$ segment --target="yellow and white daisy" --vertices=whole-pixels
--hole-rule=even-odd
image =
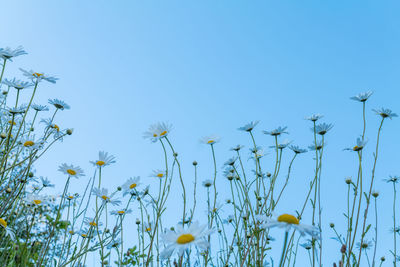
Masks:
[[[29,204],[33,204],[38,206],[41,205],[47,204],[47,197],[33,193],[28,193],[26,197],[25,196],[25,201]]]
[[[74,194],[70,193],[66,192],[68,193],[65,193],[64,198],[69,201],[74,200],[77,198],[78,198],[79,194],[75,193]]]
[[[6,231],[6,236],[8,236],[12,239],[16,238],[14,233],[8,226],[7,222],[2,218],[0,218],[0,224],[2,228]]]
[[[109,214],[114,215],[121,216],[123,215],[132,213],[132,210],[130,209],[120,209],[122,210],[117,210],[111,211],[111,213]]]
[[[68,104],[61,100],[57,99],[50,99],[49,98],[48,103],[52,105],[57,109],[63,110],[66,109],[70,109],[70,106]]]
[[[11,80],[5,79],[1,82],[4,84],[10,87],[12,87],[16,89],[16,90],[20,90],[33,86],[33,84],[32,83],[19,80],[18,80],[14,78]]]
[[[93,165],[100,168],[101,167],[107,166],[111,164],[116,162],[115,159],[116,158],[112,155],[109,155],[107,152],[101,151],[100,150],[98,160],[92,161],[89,162],[93,164]]]
[[[67,163],[63,163],[59,168],[58,170],[65,174],[70,176],[71,177],[78,178],[82,176],[85,176],[84,172],[80,167],[66,164]]]
[[[113,198],[112,200],[113,194],[109,195],[108,193],[108,189],[104,188],[100,189],[96,188],[93,188],[92,191],[93,194],[98,197],[102,199],[103,202],[112,204],[113,205],[118,205],[122,202]]]
[[[147,139],[149,139],[153,142],[155,142],[159,140],[160,138],[165,137],[168,135],[172,128],[172,125],[167,123],[161,122],[158,123],[150,125],[149,130],[144,133],[143,137]]]
[[[44,140],[40,139],[39,140],[35,140],[35,136],[31,136],[33,137],[26,138],[22,140],[21,141],[21,146],[29,150],[37,150],[42,149],[44,144]]]
[[[19,68],[21,72],[22,72],[24,76],[26,76],[31,79],[37,82],[40,82],[41,80],[45,80],[51,83],[57,83],[55,82],[59,79],[58,78],[47,75],[47,74],[36,72],[32,70],[28,71],[21,68]]]
[[[94,218],[90,217],[86,217],[84,220],[85,223],[89,225],[89,227],[95,227],[102,226],[102,223],[97,220]]]
[[[193,222],[188,228],[184,229],[181,225],[177,225],[174,229],[174,231],[168,229],[167,232],[161,235],[161,237],[166,246],[159,256],[162,258],[168,258],[176,251],[179,256],[182,256],[185,251],[193,245],[197,247],[200,251],[200,252],[204,251],[209,247],[209,243],[206,239],[213,231],[212,229],[208,229],[206,225],[200,226],[198,222]]]
[[[123,192],[123,196],[127,195],[128,194],[135,193],[137,187],[140,183],[140,177],[130,177],[122,186]]]
[[[318,228],[314,226],[307,225],[301,224],[300,223],[298,218],[292,215],[288,214],[282,214],[275,218],[266,218],[264,219],[265,223],[261,226],[264,228],[272,228],[276,227],[280,228],[284,228],[286,232],[290,231],[292,228],[297,231],[303,236],[307,234],[316,239],[320,239],[320,232]]]
[[[48,106],[45,105],[33,104],[32,103],[31,108],[38,112],[43,111],[47,111],[49,110]]]
[[[200,142],[204,144],[207,144],[212,145],[219,142],[220,141],[220,137],[216,135],[211,135],[209,136],[205,136],[200,139]]]
[[[164,170],[156,169],[158,170],[154,170],[150,176],[150,177],[161,178],[159,179],[164,178],[165,178],[166,174],[166,171]]]
[[[12,58],[18,56],[27,54],[27,52],[23,50],[23,47],[21,46],[16,47],[18,48],[12,49],[9,47],[4,48],[0,48],[0,57],[6,60],[12,61]]]

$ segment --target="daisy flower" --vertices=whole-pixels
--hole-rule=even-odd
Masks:
[[[40,177],[41,183],[42,181],[42,186],[45,187],[53,187],[56,185],[52,184],[51,184],[50,180],[49,180],[46,178]]]
[[[160,178],[164,178],[166,176],[166,172],[167,171],[161,170],[157,169],[159,170],[154,170],[150,176],[151,177]]]
[[[12,61],[12,58],[18,56],[27,54],[27,52],[23,50],[23,47],[21,46],[16,47],[18,48],[12,49],[9,47],[4,48],[0,48],[0,57],[4,59],[4,60],[8,60]]]
[[[57,99],[50,99],[49,98],[48,103],[52,105],[57,109],[58,109],[62,110],[67,109],[67,110],[71,108],[70,107],[68,104],[61,100]]]
[[[40,111],[47,111],[50,109],[45,105],[32,104],[31,106],[32,110],[33,108],[34,110],[39,112]]]
[[[140,180],[140,177],[130,177],[122,186],[123,192],[123,196],[128,195],[126,194],[130,194],[134,192],[135,192],[136,188],[139,184]]]
[[[286,140],[285,139],[282,143],[278,143],[278,147],[277,148],[279,149],[283,149],[287,147],[292,141]],[[277,145],[272,145],[274,146],[270,146],[270,148],[276,148],[276,146]]]
[[[307,152],[307,149],[303,149],[298,146],[294,145],[290,145],[289,147],[294,153],[299,154]]]
[[[23,75],[28,77],[29,78],[33,80],[36,79],[36,82],[40,82],[41,80],[45,80],[51,83],[57,83],[55,82],[59,79],[58,78],[47,75],[47,74],[35,72],[32,70],[28,71],[21,68],[19,68]]]
[[[5,79],[1,82],[4,84],[10,87],[12,87],[18,90],[24,89],[30,87],[34,85],[32,83],[19,80],[18,80],[14,78],[11,80]]]
[[[242,131],[251,132],[259,122],[260,121],[251,121],[251,122],[246,124],[243,126],[238,128],[238,130]]]
[[[60,127],[56,124],[52,122],[54,121],[50,118],[46,118],[48,119],[41,119],[41,121],[40,122],[45,124],[46,126],[46,128],[53,129],[54,129],[55,132],[59,134],[60,132]]]
[[[115,206],[115,205],[119,205],[121,202],[121,201],[114,199],[112,199],[113,195],[114,194],[110,195],[108,193],[108,189],[104,188],[100,189],[96,188],[93,188],[92,191],[92,193],[103,200],[103,202],[109,203]]]
[[[233,166],[235,163],[237,159],[237,157],[232,157],[228,159],[224,164],[224,166]]]
[[[361,244],[361,242],[357,242],[356,246],[358,249],[367,250],[371,248],[372,248],[374,243],[371,241],[365,241],[367,240],[363,241]]]
[[[44,140],[40,139],[41,140],[37,140],[33,139],[35,138],[34,136],[32,137],[23,139],[22,141],[21,139],[21,143],[23,147],[28,149],[31,150],[39,149],[43,148],[44,142]]]
[[[220,141],[220,137],[215,135],[211,135],[209,136],[205,136],[200,139],[200,142],[204,144],[207,144],[212,145],[219,142]]]
[[[266,155],[266,153],[265,153],[263,148],[259,146],[255,147],[254,149],[254,147],[249,149],[251,152],[253,157],[258,158],[260,158]]]
[[[278,136],[284,133],[288,134],[287,130],[286,132],[287,127],[279,127],[271,131],[263,131],[264,134],[274,136]]]
[[[145,232],[149,232],[152,231],[153,228],[152,227],[153,223],[151,222],[146,222],[142,225],[144,226],[144,230]]]
[[[355,96],[349,98],[352,100],[358,101],[360,102],[364,102],[368,100],[368,98],[374,93],[371,91],[366,91],[368,92],[361,93]]]
[[[208,188],[212,186],[213,185],[213,181],[209,179],[208,179],[204,181],[203,180],[202,185],[207,188]]]
[[[20,115],[26,112],[27,108],[27,106],[25,105],[20,105],[22,106],[18,107],[9,108],[8,111],[11,114]]]
[[[321,114],[314,114],[310,116],[305,118],[307,120],[311,120],[309,121],[315,122],[323,117],[323,115]]]
[[[400,181],[400,177],[398,176],[394,176],[390,175],[388,179],[384,179],[384,181],[388,183],[390,182],[394,183],[398,183]]]
[[[283,214],[274,219],[270,218],[266,219],[266,221],[263,225],[264,228],[272,228],[276,227],[280,228],[284,228],[286,232],[289,232],[292,228],[297,231],[303,236],[307,234],[314,238],[319,239],[320,237],[320,232],[318,228],[314,226],[304,225],[299,223],[299,219],[292,215],[288,214]]]
[[[162,258],[168,258],[176,251],[179,256],[182,256],[185,251],[192,246],[196,246],[199,250],[204,251],[208,248],[209,244],[206,239],[213,231],[212,229],[207,229],[207,225],[200,226],[198,222],[193,222],[189,227],[185,229],[179,225],[176,226],[174,231],[170,230],[166,230],[168,231],[160,236],[164,242],[166,246],[159,256]]]
[[[120,246],[121,244],[121,239],[119,238],[115,238],[117,239],[112,239],[110,243],[106,246],[108,250],[109,249],[116,248]]]
[[[115,159],[116,158],[112,155],[109,155],[108,152],[100,151],[98,160],[94,161],[90,161],[94,166],[99,167],[107,166],[111,164],[116,162]]]
[[[318,140],[316,144],[311,144],[313,145],[308,146],[309,150],[319,150],[323,148],[324,145],[325,147],[326,143],[323,143],[321,139],[319,142]]]
[[[6,231],[6,236],[8,236],[12,239],[16,238],[14,233],[8,226],[7,222],[2,218],[0,218],[0,224],[2,228]]]
[[[397,114],[392,112],[392,110],[383,108],[379,109],[373,109],[374,112],[379,115],[383,118],[388,118],[392,119],[394,117],[398,117],[398,115]]]
[[[155,142],[159,140],[160,138],[165,137],[168,135],[172,128],[172,125],[167,123],[161,122],[163,123],[158,123],[150,125],[149,130],[144,133],[143,137],[147,139],[149,139],[153,142]]]
[[[84,222],[90,226],[91,227],[103,226],[102,225],[102,223],[97,221],[96,220],[95,218],[91,217],[86,217],[84,220]]]
[[[332,124],[322,123],[321,124],[317,124],[315,127],[315,132],[320,135],[325,135],[331,128],[332,130],[333,125]],[[311,128],[311,131],[314,132],[314,128]]]
[[[132,213],[132,210],[130,209],[123,209],[121,210],[117,210],[111,211],[111,213],[109,214],[114,215],[121,216],[123,215]]]
[[[236,145],[236,146],[229,149],[232,151],[237,151],[241,150],[244,146],[242,145],[238,145],[240,144]]]
[[[65,174],[75,178],[78,178],[85,175],[83,170],[78,166],[69,165],[65,163],[63,163],[59,168],[58,170]]]
[[[356,151],[356,152],[360,151],[364,148],[367,143],[367,140],[362,140],[362,138],[357,138],[357,141],[355,146],[351,148],[345,148],[344,150]]]
[[[63,196],[69,201],[76,199],[79,195],[80,194],[74,193],[76,194],[69,193],[67,193]]]
[[[44,196],[39,195],[37,194],[29,193],[25,198],[25,200],[26,202],[31,204],[40,205],[47,204],[47,198]]]

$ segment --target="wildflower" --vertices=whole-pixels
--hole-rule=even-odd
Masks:
[[[317,141],[317,143],[315,144],[313,144],[307,147],[311,150],[319,150],[323,148],[326,144],[327,143],[323,143],[322,140],[321,141]]]
[[[58,78],[46,75],[47,74],[35,72],[33,70],[27,71],[21,68],[19,68],[23,73],[23,75],[28,77],[29,78],[33,80],[36,79],[36,82],[40,82],[41,80],[45,80],[51,83],[57,83],[55,82],[59,79]]]
[[[19,80],[18,80],[14,78],[11,80],[5,79],[1,82],[4,84],[10,87],[12,87],[18,90],[21,90],[32,86],[33,85],[32,83]]]
[[[314,114],[310,116],[305,118],[307,120],[311,120],[309,121],[315,122],[323,117],[323,115],[319,114]]]
[[[84,220],[85,223],[87,224],[91,227],[97,227],[102,225],[103,224],[94,218],[90,217],[86,217]]]
[[[208,179],[204,181],[203,181],[202,185],[207,188],[211,187],[213,185],[213,181]]]
[[[179,256],[182,256],[185,251],[192,245],[196,246],[196,247],[202,251],[204,251],[208,248],[209,244],[206,240],[206,237],[210,235],[214,231],[211,229],[207,229],[207,225],[201,226],[196,222],[191,224],[188,228],[184,229],[182,226],[178,225],[175,227],[175,231],[167,230],[167,232],[161,236],[162,239],[166,245],[166,248],[161,252],[160,257],[163,258],[168,258],[176,251]]]
[[[263,225],[264,228],[274,228],[272,227],[284,228],[286,232],[290,231],[293,227],[294,230],[300,231],[298,232],[303,236],[306,234],[310,235],[311,237],[319,239],[320,233],[317,227],[306,225],[301,224],[299,223],[299,219],[292,215],[288,214],[282,214],[275,219],[269,218],[266,221]]]
[[[253,157],[257,159],[262,157],[266,155],[266,153],[265,153],[263,148],[259,146],[255,146],[257,147],[250,148],[250,150],[252,154]]]
[[[72,200],[78,197],[78,194],[77,193],[73,194],[71,193],[67,193],[63,196],[69,201]]]
[[[392,110],[383,108],[379,109],[373,109],[374,112],[379,115],[383,118],[388,118],[392,119],[394,117],[398,117],[398,115],[397,114],[392,112]]]
[[[361,243],[362,242],[357,242],[356,247],[359,249],[367,250],[371,248],[373,246],[373,242],[371,241],[364,241]]]
[[[310,250],[312,248],[312,244],[310,240],[307,240],[307,242],[299,245],[301,246],[307,250]]]
[[[234,147],[230,148],[231,151],[237,151],[241,150],[244,146],[237,144],[239,145],[237,145]]]
[[[148,131],[145,132],[143,137],[147,139],[149,139],[153,142],[155,142],[159,140],[160,138],[165,137],[168,135],[172,128],[172,125],[167,123],[161,122],[163,123],[159,123],[153,124],[149,127]]]
[[[368,92],[361,93],[355,96],[349,98],[352,100],[358,101],[360,102],[364,102],[368,100],[368,98],[374,93],[371,91],[366,91]]]
[[[391,182],[394,183],[398,183],[400,181],[400,177],[398,176],[391,176],[390,174],[389,179],[385,179],[383,180],[387,182],[387,183]]]
[[[228,159],[224,164],[224,166],[233,166],[235,163],[237,159],[237,157],[232,157]]]
[[[307,150],[305,149],[300,148],[299,146],[291,145],[289,147],[294,153],[299,154],[307,152]]]
[[[122,216],[123,215],[132,213],[132,210],[130,209],[124,209],[120,210],[117,210],[111,211],[110,215],[111,213],[111,215],[115,215]]]
[[[139,184],[140,178],[141,177],[132,177],[134,178],[129,178],[122,186],[123,191],[123,196],[133,193],[136,189]]]
[[[115,163],[115,157],[111,155],[108,155],[108,153],[103,151],[100,151],[98,160],[94,161],[90,161],[93,165],[97,167],[101,167],[109,165],[113,163]]]
[[[50,109],[45,105],[32,104],[31,106],[34,110],[39,112],[40,111],[47,111]]]
[[[32,204],[39,205],[47,204],[47,201],[45,196],[37,195],[39,194],[35,194],[29,193],[31,194],[27,194],[26,198],[25,196],[25,201],[28,203]]]
[[[315,132],[320,135],[325,135],[331,128],[332,130],[333,125],[332,124],[322,123],[315,126]],[[312,129],[310,130],[314,132],[314,128],[310,128]]]
[[[283,149],[287,147],[287,146],[292,142],[288,140],[284,140],[282,143],[278,144],[277,148],[279,149]],[[274,146],[270,146],[270,148],[276,148],[276,145],[272,145]]]
[[[153,228],[152,227],[153,223],[151,222],[146,222],[142,225],[144,226],[144,230],[145,232],[149,232],[152,231]]]
[[[48,103],[52,105],[57,109],[63,110],[66,109],[70,109],[70,106],[68,104],[61,100],[57,99],[50,99],[49,98]]]
[[[31,150],[41,149],[42,148],[44,144],[44,140],[40,139],[41,140],[35,140],[35,139],[34,135],[33,137],[23,139],[22,141],[21,139],[21,143],[23,147],[28,149]]]
[[[89,236],[89,230],[85,228],[86,229],[83,229],[79,231],[78,232],[79,235],[83,238],[91,238],[91,236]]]
[[[286,132],[287,127],[279,127],[271,131],[263,131],[264,134],[274,136],[278,136],[284,133],[288,134],[288,132]]]
[[[345,148],[344,150],[356,151],[357,152],[362,150],[365,146],[367,144],[367,140],[363,140],[362,138],[357,138],[357,141],[355,146],[351,148]]]
[[[53,187],[56,185],[52,184],[51,184],[50,180],[49,180],[46,178],[40,177],[41,183],[42,181],[42,186],[45,187]]]
[[[223,222],[227,224],[232,223],[234,220],[234,216],[233,215],[229,215]]]
[[[200,142],[204,144],[207,144],[212,145],[219,142],[220,141],[220,137],[219,137],[215,135],[211,135],[209,136],[205,136],[200,139]]]
[[[5,229],[6,233],[6,236],[8,236],[12,239],[16,238],[14,233],[8,226],[7,222],[2,218],[0,218],[0,224],[3,229]]]
[[[112,239],[108,245],[107,244],[107,249],[110,249],[119,247],[121,244],[121,239],[119,238],[115,238],[117,239]]]
[[[71,177],[78,178],[82,176],[84,176],[84,172],[80,167],[76,166],[76,167],[71,164],[72,165],[69,165],[65,163],[63,163],[59,168],[58,170],[65,174],[70,176]]]
[[[259,122],[260,121],[251,121],[251,122],[246,124],[243,126],[238,128],[238,130],[242,131],[251,132]]]
[[[150,176],[151,177],[160,178],[164,178],[166,175],[166,171],[162,170],[154,170]]]
[[[23,50],[23,47],[21,46],[16,47],[18,48],[12,49],[9,47],[4,48],[0,48],[0,57],[4,59],[4,60],[8,60],[12,61],[12,58],[18,56],[27,54],[27,52]]]
[[[108,189],[102,188],[103,189],[93,188],[92,191],[92,193],[103,200],[103,202],[112,204],[113,205],[118,205],[122,202],[121,201],[113,199],[111,199],[113,196],[113,194],[111,195],[108,194]]]
[[[9,108],[8,111],[10,114],[19,115],[20,115],[26,112],[27,108],[27,106],[25,105],[20,105],[22,106],[18,107]]]

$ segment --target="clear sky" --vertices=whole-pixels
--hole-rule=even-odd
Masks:
[[[350,100],[350,96],[369,90],[375,91],[367,106],[367,134],[370,140],[366,158],[370,164],[379,118],[370,110],[381,106],[390,108],[399,113],[400,81],[400,22],[398,1],[272,1],[268,0],[136,1],[60,1],[1,1],[0,47],[23,45],[29,54],[15,59],[4,77],[21,76],[16,67],[46,72],[60,78],[56,85],[41,83],[37,102],[46,103],[48,98],[61,98],[73,108],[58,115],[59,126],[75,128],[74,134],[48,153],[37,165],[37,172],[55,182],[60,192],[65,179],[56,169],[63,162],[80,165],[89,176],[93,171],[88,161],[95,159],[99,150],[107,151],[117,156],[117,163],[106,170],[104,185],[112,188],[122,184],[129,176],[140,175],[145,185],[153,169],[162,168],[162,156],[160,147],[142,139],[142,135],[150,124],[160,121],[167,121],[175,125],[171,137],[184,165],[185,177],[190,185],[192,177],[191,161],[199,161],[200,181],[210,178],[212,174],[212,164],[209,148],[198,143],[202,135],[217,134],[223,138],[217,146],[218,167],[232,154],[227,150],[238,143],[251,146],[247,135],[235,129],[252,120],[261,120],[256,130],[256,139],[265,147],[272,145],[272,139],[261,134],[261,130],[270,130],[278,126],[287,126],[290,134],[287,138],[304,147],[312,142],[309,122],[303,118],[313,113],[325,114],[324,121],[334,123],[334,128],[326,135],[327,144],[322,181],[324,223],[343,221],[345,189],[344,177],[357,175],[357,160],[354,154],[341,150],[352,145],[361,132],[361,104]],[[391,203],[391,187],[380,180],[399,173],[398,162],[400,120],[394,119],[385,123],[382,136],[382,153],[378,161],[376,189],[381,191],[382,230],[379,256],[390,257],[384,238],[390,238],[391,211],[383,208]],[[298,201],[303,199],[313,171],[312,153],[304,154],[295,162],[290,186],[279,211],[292,213],[299,208]],[[334,234],[326,228],[326,267],[339,257],[337,242],[328,239]],[[281,249],[280,231],[275,231],[276,243],[274,253],[279,253]],[[272,163],[273,155],[268,155],[264,161],[267,166]],[[218,182],[221,187],[228,182],[221,178]],[[200,188],[199,198],[204,197],[204,189]],[[176,198],[171,205],[178,205],[180,200]],[[287,173],[284,166],[281,177]],[[130,217],[133,226],[135,214]]]

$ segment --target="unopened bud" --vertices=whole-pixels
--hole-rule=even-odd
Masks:
[[[198,164],[197,161],[193,161],[192,165],[193,164],[194,166],[198,166],[196,165]]]

